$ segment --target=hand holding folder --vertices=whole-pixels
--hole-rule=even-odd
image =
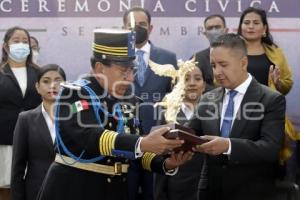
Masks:
[[[170,127],[170,131],[166,132],[163,136],[168,139],[174,139],[179,138],[180,140],[184,140],[184,142],[181,147],[175,148],[174,150],[175,152],[184,151],[184,152],[188,151],[192,151],[192,148],[202,144],[206,142],[208,142],[209,141],[201,138],[202,137],[197,136],[193,130],[189,128],[178,124],[172,123],[168,124],[162,125],[152,127],[151,131],[158,129],[156,128],[166,127]]]

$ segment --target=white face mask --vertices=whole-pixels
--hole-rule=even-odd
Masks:
[[[36,50],[32,50],[32,62],[36,64],[37,64],[38,59],[39,55],[39,52]]]
[[[10,44],[9,47],[9,54],[8,54],[11,59],[18,63],[26,61],[27,58],[30,53],[30,51],[29,44],[21,43],[16,43],[14,44]]]

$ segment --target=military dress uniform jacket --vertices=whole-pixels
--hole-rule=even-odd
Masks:
[[[82,159],[90,159],[102,155],[103,159],[92,164],[110,165],[114,166],[117,161],[123,164],[129,163],[129,159],[135,159],[135,151],[137,143],[139,139],[138,133],[140,129],[139,123],[132,108],[128,103],[135,103],[135,99],[129,99],[122,103],[117,99],[108,95],[104,89],[99,84],[95,78],[89,77],[90,84],[88,85],[96,94],[99,98],[103,107],[107,107],[107,111],[99,111],[101,120],[104,126],[102,128],[97,121],[95,115],[91,102],[90,96],[83,88],[65,87],[59,100],[60,108],[58,112],[59,118],[59,123],[58,127],[64,144],[74,155],[79,156],[84,149]],[[94,172],[87,170],[79,169],[71,165],[69,166],[65,164],[54,162],[50,168],[42,186],[38,199],[48,200],[73,199],[71,200],[82,199],[100,199],[102,200],[127,199],[127,174],[123,173],[120,175],[110,175],[103,173]],[[160,173],[164,173],[163,165],[165,158],[156,155],[152,153],[145,153],[139,159],[144,169]],[[118,134],[116,131],[118,127],[118,119],[121,119],[116,115],[110,116],[118,103],[122,104],[121,108],[123,116],[128,118],[123,122],[125,133]],[[63,151],[63,155],[67,156]]]

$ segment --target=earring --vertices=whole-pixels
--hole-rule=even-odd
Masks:
[[[266,37],[266,33],[263,33],[262,37]]]

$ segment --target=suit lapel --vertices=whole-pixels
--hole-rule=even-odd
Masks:
[[[22,98],[23,100],[23,95],[21,89],[17,80],[14,74],[8,64],[6,64],[3,69],[5,75],[10,78],[16,87],[18,92],[18,97]]]
[[[42,109],[41,106],[43,105],[40,105],[34,110],[36,118],[35,119],[35,123],[33,124],[37,124],[41,127],[39,127],[40,130],[44,130],[46,131],[42,131],[38,132],[39,137],[41,137],[41,138],[51,152],[52,154],[54,151],[54,147],[50,133],[48,126],[42,113]]]
[[[149,59],[155,62],[156,62],[157,59],[159,55],[158,55],[155,47],[151,44],[150,43],[151,48],[150,46],[150,55]],[[144,86],[145,85],[146,85],[149,78],[153,73],[154,75],[154,73],[151,69],[149,65],[148,65],[146,70],[144,78],[145,78]]]
[[[260,84],[253,78],[246,92],[242,101],[238,112],[234,121],[230,135],[230,137],[236,138],[241,136],[241,134],[246,125],[249,120],[245,118],[245,112],[247,116],[248,117],[250,117],[252,113],[251,111],[255,110],[257,104],[254,103],[259,103],[261,98],[262,98],[262,94],[260,86]],[[247,109],[247,112],[244,111]],[[247,105],[247,107],[244,106]]]
[[[182,110],[181,108],[179,112],[177,115],[177,122],[182,125],[183,125],[188,121],[183,111]]]
[[[31,67],[26,67],[27,71],[27,86],[24,97],[25,98],[28,94],[32,87],[34,87],[36,80],[34,69]]]
[[[213,93],[212,97],[213,99],[211,100],[213,106],[211,106],[209,107],[211,108],[206,111],[209,112],[214,116],[212,120],[208,120],[209,122],[209,126],[211,127],[215,127],[215,129],[212,134],[217,135],[215,136],[219,136],[221,135],[220,130],[220,124],[222,108],[223,97],[225,92],[224,88],[219,87],[219,88],[215,90],[217,91]]]
[[[198,111],[197,114],[199,116],[195,116],[193,117],[197,117],[201,120],[205,121],[205,123],[202,123],[202,127],[203,135],[211,135],[220,136],[220,120],[223,97],[224,93],[224,89],[220,87],[217,88],[207,93],[200,99],[200,103],[197,106],[196,110]]]
[[[145,80],[144,84],[145,86],[148,80],[152,73],[153,75],[154,73],[149,66],[150,65],[148,65],[144,76]]]
[[[206,59],[209,63],[206,64],[210,65],[210,48],[207,48],[205,51],[205,55]]]

